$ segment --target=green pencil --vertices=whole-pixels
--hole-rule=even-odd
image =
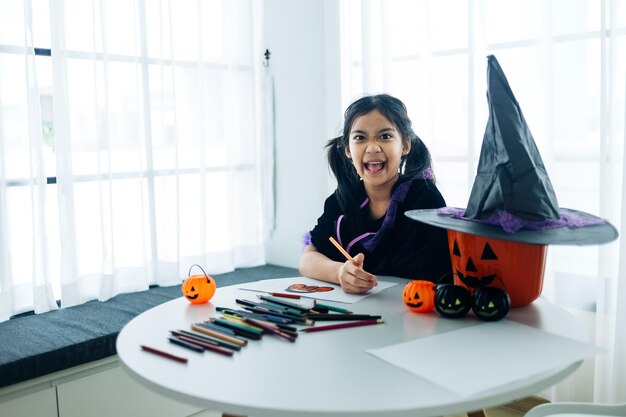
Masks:
[[[323,308],[326,308],[331,311],[339,312],[345,314],[352,314],[352,312],[346,309],[341,308],[316,302],[315,305]]]

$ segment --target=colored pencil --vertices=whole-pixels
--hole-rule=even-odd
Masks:
[[[261,307],[244,307],[245,310],[251,311],[256,313],[278,317],[282,318],[289,319],[291,323],[300,323],[308,325],[314,324],[311,320],[307,320],[304,316],[297,316],[289,314],[281,313]]]
[[[227,313],[242,316],[248,317],[278,324],[284,324],[291,323],[290,319],[285,319],[278,317],[261,314],[254,313],[249,311],[237,310],[228,309],[224,309],[220,312]]]
[[[299,304],[283,300],[279,298],[270,296],[258,295],[258,298],[265,301],[281,305],[289,308],[294,309],[301,311],[306,311],[310,310],[310,307],[303,306]]]
[[[223,313],[223,315],[221,319],[228,321],[232,323],[238,324],[247,328],[262,332],[263,328],[244,321],[243,318],[238,316],[227,313]]]
[[[257,303],[247,300],[235,299],[236,303],[243,305],[247,307],[259,307],[274,311],[278,313],[282,313],[298,315],[302,315],[305,311],[303,310],[292,309],[284,305],[270,302],[266,301],[262,303]]]
[[[184,357],[179,356],[163,351],[144,345],[141,345],[142,350],[152,353],[156,355],[176,361],[182,363],[187,363],[188,359]]]
[[[320,307],[333,311],[345,314],[352,314],[352,312],[346,309],[330,305],[328,305],[316,302],[315,305],[315,307]]]
[[[169,337],[168,339],[171,343],[196,352],[203,353],[205,349],[202,347],[188,341],[183,340],[176,337]]]
[[[193,331],[177,330],[170,330],[170,334],[171,333],[176,336],[183,336],[191,338],[207,343],[237,351],[241,349],[241,346],[233,343],[228,342],[224,340],[201,334]]]
[[[301,297],[301,296],[294,294],[283,293],[275,292],[270,292],[268,294],[273,295],[271,296],[279,297],[295,299],[300,299]]]
[[[235,336],[235,332],[233,330],[218,326],[210,322],[201,322],[203,323],[198,323],[200,324],[204,327],[221,332],[228,334],[232,336]]]
[[[289,334],[278,329],[270,325],[267,325],[256,320],[244,317],[242,320],[249,323],[262,328],[269,333],[276,335],[285,339],[291,342],[295,342],[296,335]]]
[[[252,302],[247,300],[239,299],[235,299],[235,301],[238,305],[239,304],[250,307],[254,307],[258,305],[258,303]]]
[[[259,340],[262,336],[262,332],[255,329],[250,328],[234,323],[228,321],[224,319],[212,318],[211,321],[216,325],[225,327],[231,329],[235,331],[236,335],[253,340]]]
[[[321,314],[309,315],[308,319],[315,321],[353,321],[375,319],[379,319],[382,317],[379,315],[357,314],[323,314],[319,313]]]
[[[301,316],[308,313],[310,310],[298,309],[289,307],[271,301],[264,300],[256,306],[264,307],[283,313],[292,314],[297,316]]]
[[[343,247],[331,236],[330,235],[329,239],[334,246],[342,253],[347,260],[349,260],[355,264],[357,264],[356,263],[353,258],[349,255],[347,251],[345,251]]]
[[[289,332],[297,332],[297,328],[289,325],[283,324],[282,320],[278,322],[277,321],[273,321],[271,316],[266,317],[259,315],[245,312],[233,311],[225,311],[224,314],[239,318],[240,319],[245,318],[249,318],[282,330]]]
[[[227,356],[233,356],[233,351],[213,345],[209,343],[198,340],[190,337],[182,336],[177,336],[180,340],[190,344],[197,346],[203,350],[207,350]]]
[[[323,326],[315,326],[302,329],[299,331],[310,332],[315,332],[328,330],[339,329],[354,327],[384,323],[383,319],[376,319],[374,320],[366,320],[350,322],[336,324]]]
[[[198,324],[192,324],[191,327],[194,330],[200,333],[204,334],[224,340],[238,345],[243,346],[247,344],[247,340],[232,336],[213,330],[205,328]]]

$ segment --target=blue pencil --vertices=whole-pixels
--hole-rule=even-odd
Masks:
[[[167,339],[172,343],[190,350],[195,351],[200,353],[204,352],[204,348],[199,346],[174,337],[171,337]]]

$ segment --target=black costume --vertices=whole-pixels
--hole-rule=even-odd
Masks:
[[[439,208],[446,205],[442,196],[432,180],[428,179],[432,171],[427,172],[418,174],[412,178],[400,180],[394,185],[390,203],[386,213],[381,219],[371,220],[368,208],[369,200],[362,184],[360,189],[345,211],[341,209],[335,192],[326,199],[323,213],[305,243],[313,245],[318,251],[334,261],[345,262],[345,258],[329,240],[332,235],[353,257],[361,251],[365,256],[363,269],[376,275],[396,276],[411,279],[425,279],[436,283],[444,275],[450,274],[451,268],[446,230],[411,220],[404,215],[406,211],[414,209]]]

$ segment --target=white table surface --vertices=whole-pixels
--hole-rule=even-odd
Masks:
[[[428,314],[413,314],[403,305],[401,292],[407,280],[383,277],[399,284],[354,304],[344,306],[356,313],[382,314],[385,324],[302,334],[292,343],[267,334],[259,341],[251,341],[231,358],[210,352],[198,353],[168,343],[169,330],[189,329],[191,324],[218,315],[215,306],[238,308],[234,298],[255,299],[258,293],[241,290],[234,286],[219,288],[209,304],[193,305],[182,297],[153,308],[136,317],[123,328],[117,339],[117,350],[122,366],[141,383],[159,393],[207,409],[256,417],[355,416],[409,416],[414,417],[447,415],[490,407],[536,393],[558,382],[573,372],[581,362],[501,387],[497,390],[469,398],[463,398],[424,379],[387,363],[365,351],[458,329],[478,323],[471,312],[461,320],[440,318],[434,311]],[[583,328],[573,316],[561,308],[540,298],[529,306],[512,309],[506,319],[568,337],[585,340]],[[182,364],[142,351],[141,344],[147,345],[189,358],[188,364]],[[451,347],[450,355],[463,354],[463,346]],[[415,351],[415,361],[427,361],[426,357]],[[322,325],[333,322],[318,322]]]

